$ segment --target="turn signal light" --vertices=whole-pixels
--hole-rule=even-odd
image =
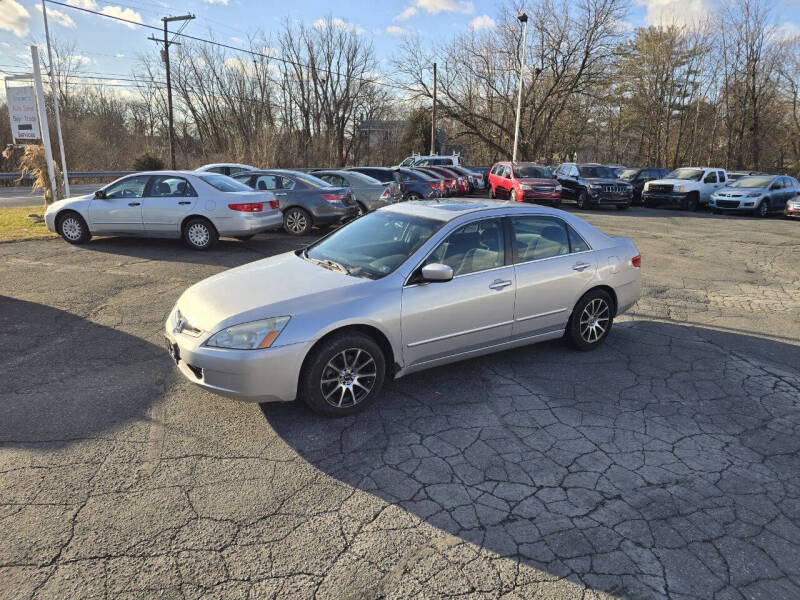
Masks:
[[[633,266],[639,268],[641,267],[641,256],[639,255],[635,255],[631,260],[632,267]]]
[[[229,204],[228,207],[230,209],[242,212],[248,212],[252,213],[257,212],[263,212],[263,203],[241,203],[239,204]]]

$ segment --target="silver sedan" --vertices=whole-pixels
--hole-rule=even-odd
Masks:
[[[59,234],[69,243],[78,244],[88,242],[93,235],[123,235],[149,237],[182,238],[192,249],[203,250],[213,247],[220,236],[226,236],[247,239],[258,233],[281,227],[283,219],[278,202],[272,192],[256,191],[227,176],[210,172],[172,171],[140,172],[117,180],[89,195],[60,200],[49,206],[44,216],[48,229]]]
[[[357,219],[302,250],[282,254],[226,271],[193,285],[180,296],[165,325],[168,350],[183,375],[190,381],[223,396],[257,402],[302,400],[319,413],[332,416],[346,415],[365,407],[376,398],[385,380],[447,363],[528,344],[563,337],[579,350],[595,349],[608,337],[614,318],[632,307],[641,293],[640,256],[632,240],[608,236],[572,214],[542,206],[458,199],[394,204]]]

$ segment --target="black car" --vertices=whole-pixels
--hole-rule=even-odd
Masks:
[[[656,168],[649,167],[645,168],[628,168],[623,170],[619,175],[619,179],[633,185],[633,197],[632,204],[641,205],[642,201],[641,196],[645,182],[666,178],[669,170],[662,168]]]
[[[555,170],[554,174],[562,187],[562,198],[570,198],[576,201],[578,208],[582,209],[603,206],[615,206],[619,210],[626,210],[630,205],[633,198],[633,185],[616,178],[612,170],[605,166],[596,164],[563,163]]]
[[[420,171],[403,167],[393,168],[393,170],[399,178],[404,200],[416,200],[437,198],[441,197],[440,180]]]
[[[310,233],[313,226],[322,227],[337,224],[357,216],[359,211],[358,205],[349,188],[335,187],[310,174],[297,171],[275,169],[237,173],[232,177],[254,189],[272,191],[279,202],[279,206],[284,216],[284,229],[289,233],[295,235],[306,235]]]

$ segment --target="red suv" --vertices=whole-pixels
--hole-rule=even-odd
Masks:
[[[522,202],[548,203],[554,206],[560,205],[561,199],[561,187],[548,168],[532,163],[521,163],[501,162],[495,164],[489,172],[488,177],[488,191],[490,198],[506,198],[513,201]]]

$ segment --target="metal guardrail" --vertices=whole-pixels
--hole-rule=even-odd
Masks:
[[[130,174],[135,173],[135,171],[88,171],[84,172],[76,171],[70,171],[69,176],[70,182],[74,179],[99,179],[104,178],[119,177]],[[21,174],[18,172],[7,172],[5,173],[0,173],[0,181],[8,181],[20,179]],[[23,179],[23,181],[31,181],[34,177],[27,174]]]

